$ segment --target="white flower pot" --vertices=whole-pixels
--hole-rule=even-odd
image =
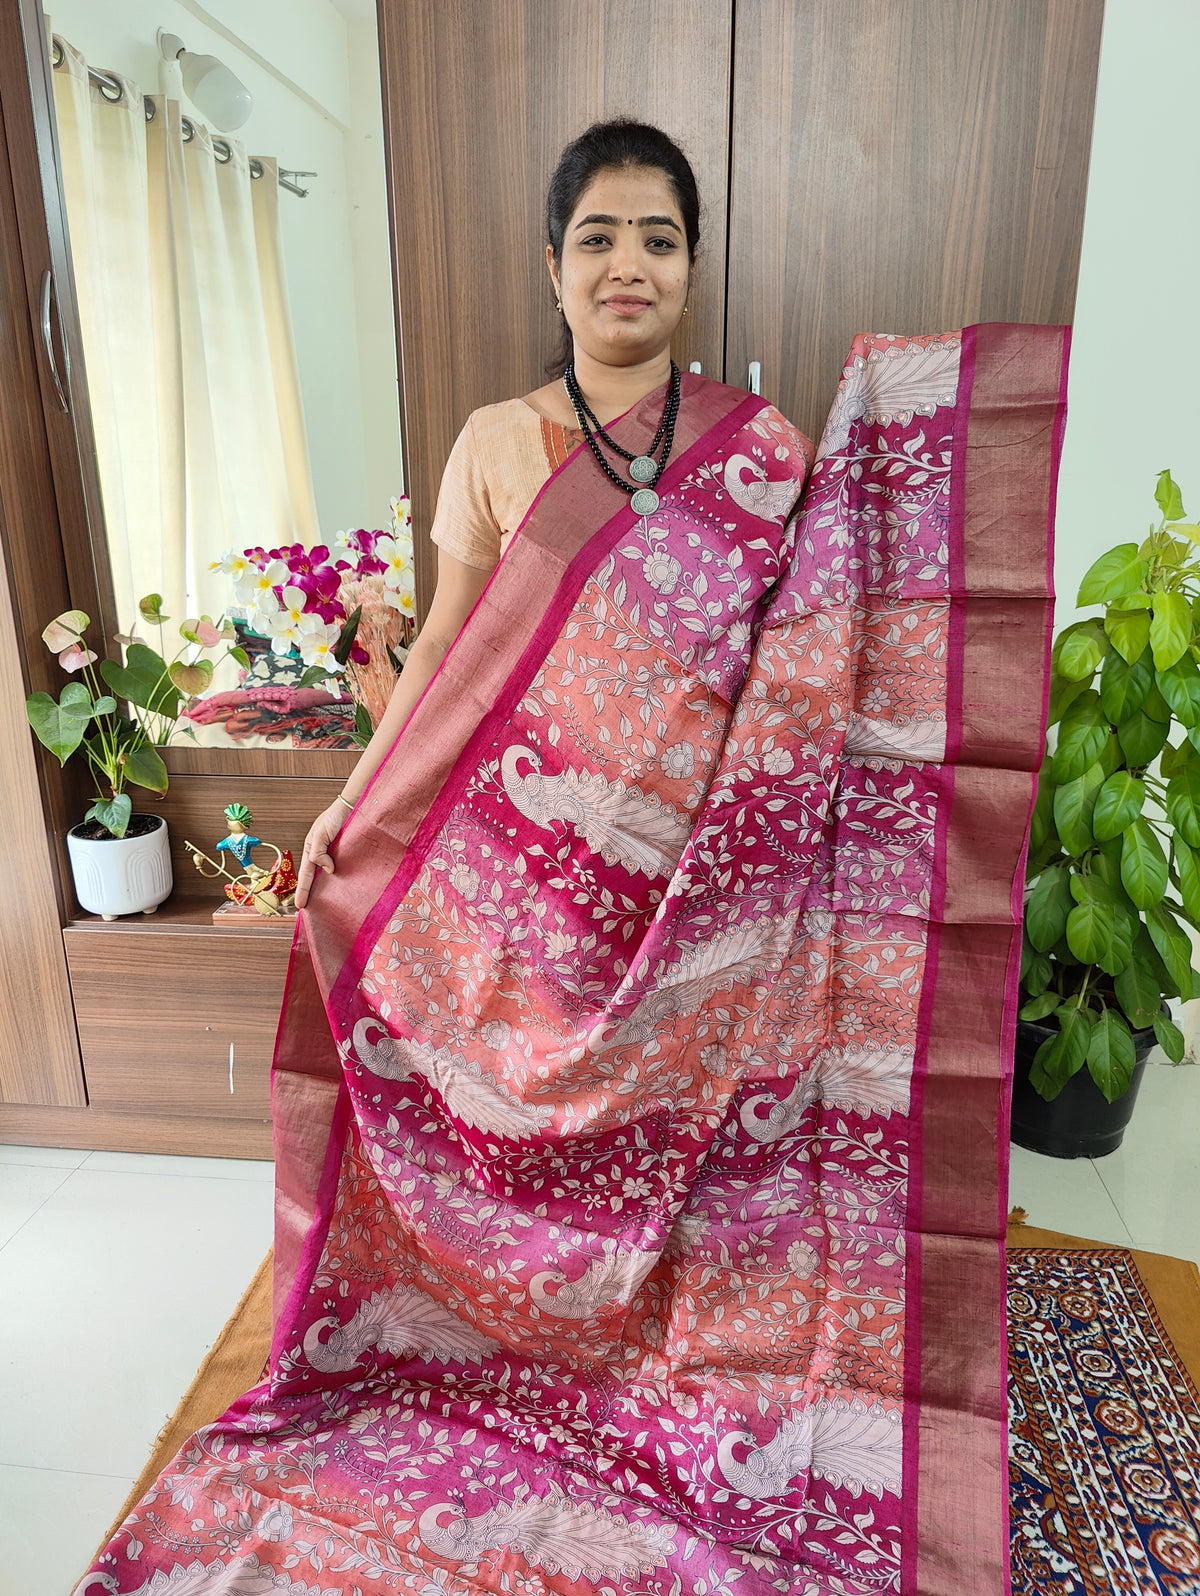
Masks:
[[[156,828],[143,836],[92,840],[77,835],[78,827],[67,833],[67,844],[78,901],[83,909],[108,919],[139,912],[151,914],[171,893],[173,882],[167,827],[161,816],[152,816]]]

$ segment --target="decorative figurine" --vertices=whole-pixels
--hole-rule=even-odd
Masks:
[[[198,871],[208,878],[224,877],[227,903],[213,913],[214,924],[229,924],[248,914],[272,917],[294,917],[296,912],[294,904],[297,876],[291,852],[262,841],[248,832],[253,816],[246,805],[234,802],[223,811],[230,832],[216,847],[216,852],[232,856],[244,868],[235,876],[222,861],[213,858],[189,842],[184,842]],[[266,847],[275,855],[274,863],[266,868],[251,861],[252,849]]]
[[[225,808],[224,814],[229,827],[229,834],[216,845],[218,851],[226,851],[234,856],[244,869],[249,865],[252,849],[260,844],[260,839],[248,834],[248,827],[252,818],[250,810],[244,804],[234,803]]]

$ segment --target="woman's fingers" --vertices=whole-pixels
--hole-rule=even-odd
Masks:
[[[335,864],[323,843],[313,844],[306,840],[297,877],[298,883],[295,896],[296,906],[301,909],[306,906],[311,886],[318,868],[328,873],[335,872]]]

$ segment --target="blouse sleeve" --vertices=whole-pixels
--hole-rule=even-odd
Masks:
[[[443,472],[430,539],[448,554],[475,568],[491,571],[500,560],[502,530],[494,515],[475,430],[476,416],[472,413],[455,443]]]

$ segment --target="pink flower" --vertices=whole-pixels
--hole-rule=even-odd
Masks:
[[[79,609],[60,613],[42,632],[43,641],[52,652],[59,654],[77,644],[81,639],[89,623],[89,617]]]
[[[223,634],[210,622],[202,619],[197,625],[196,632],[199,643],[205,647],[215,647],[221,640]]]
[[[72,646],[61,652],[58,656],[58,663],[66,672],[74,672],[95,661],[97,656],[94,652],[84,647]]]

